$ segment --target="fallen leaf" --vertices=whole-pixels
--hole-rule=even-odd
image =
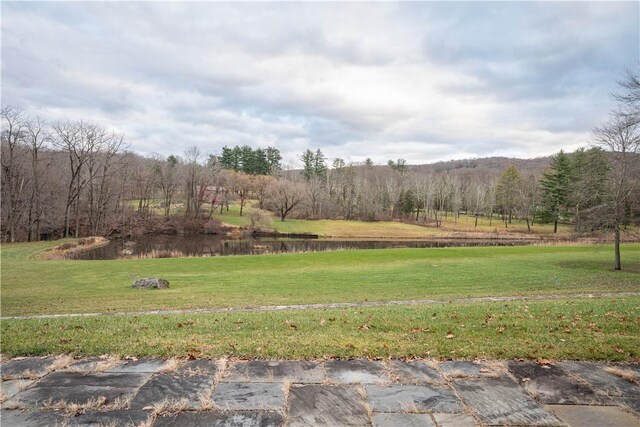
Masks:
[[[365,324],[360,326],[357,328],[360,330],[367,330],[369,329],[368,325]]]
[[[537,363],[540,365],[549,365],[553,363],[549,360],[544,358],[539,357],[537,360]]]
[[[626,351],[617,345],[613,345],[612,347],[615,352],[619,354],[622,354]]]
[[[531,379],[527,377],[523,378],[520,380],[523,382],[527,382],[531,381]]]
[[[491,371],[491,370],[486,368],[482,368],[478,371],[481,373],[490,373]]]
[[[445,338],[447,339],[451,339],[455,338],[455,335],[451,334],[447,334]]]

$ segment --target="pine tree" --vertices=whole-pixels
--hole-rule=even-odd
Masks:
[[[557,233],[558,222],[560,218],[568,214],[569,198],[569,186],[571,175],[571,165],[569,157],[561,150],[558,154],[553,157],[548,171],[544,173],[540,183],[542,198],[542,202],[546,216],[552,220],[554,224],[554,233]]]
[[[314,171],[314,175],[321,179],[325,179],[327,170],[326,163],[326,158],[319,148],[317,150],[313,158],[314,163],[313,165]]]
[[[307,149],[301,156],[300,159],[303,163],[303,167],[302,174],[307,181],[311,180],[314,175],[314,168],[315,154],[311,150]]]

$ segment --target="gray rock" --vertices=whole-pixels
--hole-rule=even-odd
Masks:
[[[464,411],[459,401],[450,389],[439,387],[411,385],[396,385],[387,387],[372,385],[366,385],[367,397],[371,404],[373,411],[380,412],[427,412],[458,413]]]
[[[114,367],[105,371],[105,372],[110,373],[155,373],[162,369],[166,362],[161,359],[140,359],[138,360],[129,360],[125,361]]]
[[[48,369],[56,359],[52,357],[28,357],[30,358],[14,359],[10,360],[2,365],[0,368],[2,379],[21,379],[25,378],[32,379],[42,377],[48,373]]]
[[[636,397],[640,398],[640,386],[633,384],[626,380],[616,375],[605,371],[606,365],[587,362],[562,362],[558,364],[564,369],[582,378],[592,385],[596,389],[601,391],[610,396],[631,397]]]
[[[433,413],[432,415],[439,427],[475,427],[476,423],[473,417],[467,414],[462,413],[460,414],[445,414]]]
[[[483,423],[490,425],[516,425],[539,426],[560,426],[564,425],[558,419],[546,411],[532,398],[525,394],[523,390],[511,380],[504,378],[486,378],[479,380],[468,380],[454,383],[455,388],[467,406],[473,409]]]
[[[214,404],[221,409],[236,410],[276,410],[283,409],[285,405],[284,398],[283,383],[219,383],[213,394],[212,399]]]
[[[364,360],[334,360],[326,363],[325,368],[329,379],[337,382],[348,383],[357,383],[370,384],[390,381],[390,377],[383,364],[379,362]]]
[[[136,392],[149,378],[150,374],[116,374],[100,373],[85,375],[79,373],[62,371],[49,374],[31,388],[16,395],[5,404],[7,408],[32,408],[45,406],[47,402],[63,402],[83,404],[92,399],[105,398],[107,403],[112,402],[118,398],[125,398]]]
[[[374,413],[372,419],[373,427],[436,427],[429,414],[398,413]]]
[[[213,376],[194,376],[182,377],[170,375],[156,375],[143,385],[131,402],[130,407],[133,409],[142,409],[146,407],[152,406],[165,400],[185,402],[187,409],[195,410],[200,409],[202,405],[201,396],[209,392],[213,385]]]
[[[640,426],[640,419],[616,407],[600,406],[555,405],[549,405],[544,407],[557,416],[563,421],[571,426],[590,427],[615,426],[618,427],[636,427]]]
[[[69,420],[69,424],[72,426],[82,426],[101,427],[105,426],[130,427],[134,427],[139,426],[146,422],[151,416],[150,412],[145,411],[125,410],[115,410],[117,411],[101,412],[90,412],[82,414]]]
[[[154,423],[154,427],[201,427],[205,426],[220,427],[278,427],[284,425],[284,420],[281,414],[274,412],[255,412],[235,411],[223,412],[215,411],[213,412],[185,412],[173,415],[158,417]]]
[[[448,361],[440,363],[439,366],[442,372],[453,379],[457,378],[478,377],[492,377],[497,375],[494,369],[484,364],[477,362],[460,360],[462,361]]]
[[[32,380],[8,380],[2,382],[0,386],[0,393],[3,399],[8,399],[12,397],[18,393],[24,390],[29,386],[35,382]]]
[[[224,382],[275,382],[282,381],[286,379],[295,383],[319,383],[323,382],[325,378],[325,374],[324,370],[320,364],[312,362],[296,361],[256,361],[243,362],[235,364],[230,368],[228,376],[223,379]]]
[[[0,419],[2,426],[13,427],[42,427],[63,426],[65,421],[63,416],[57,412],[37,410],[33,411],[28,411],[4,410],[4,409],[0,411]]]
[[[519,362],[511,361],[508,365],[510,371],[520,382],[530,394],[543,403],[550,404],[566,404],[599,405],[610,403],[610,400],[605,397],[598,395],[592,388],[568,375],[563,369],[558,366],[552,365],[541,365],[531,362]]]
[[[131,287],[141,289],[161,289],[169,287],[169,283],[167,280],[159,278],[143,278],[139,279],[135,279]]]
[[[439,383],[444,381],[441,375],[436,370],[425,363],[420,361],[413,361],[409,362],[399,361],[391,361],[391,366],[394,374],[398,377],[399,382],[405,384],[414,384]]]
[[[289,394],[289,427],[308,426],[363,426],[370,425],[369,417],[363,399],[354,386],[336,386],[307,385],[291,388]]]
[[[623,406],[627,408],[633,412],[638,416],[640,416],[640,398],[636,397],[631,397],[629,398],[617,398],[617,402],[618,402]]]

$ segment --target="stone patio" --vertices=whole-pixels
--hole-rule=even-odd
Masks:
[[[99,358],[79,359],[45,357],[5,360],[1,366],[2,426],[255,426],[423,426],[456,427],[501,425],[599,427],[607,425],[640,427],[640,366],[636,364],[611,364],[584,362],[562,362],[542,366],[532,361],[452,361],[420,360],[403,361],[333,360],[316,362],[290,361],[165,360],[151,359],[117,361]]]

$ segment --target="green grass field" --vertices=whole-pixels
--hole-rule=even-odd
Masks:
[[[311,220],[289,219],[283,222],[273,214],[271,228],[276,231],[283,233],[304,233],[317,234],[322,237],[333,238],[376,238],[417,239],[459,233],[528,233],[525,221],[514,220],[505,230],[504,225],[496,215],[492,222],[485,218],[479,218],[478,227],[474,227],[474,218],[470,216],[461,216],[456,219],[451,213],[446,217],[441,218],[443,222],[440,228],[422,226],[404,223],[397,221],[380,221],[372,222],[337,220]],[[253,202],[249,202],[243,211],[243,216],[239,216],[239,206],[231,205],[228,210],[216,210],[215,217],[226,224],[244,227],[249,225]],[[554,227],[550,224],[536,224],[532,227],[531,234],[538,235],[551,235]],[[560,234],[565,234],[571,231],[570,227],[564,224],[559,227]]]
[[[138,311],[159,309],[449,298],[473,296],[534,295],[640,290],[640,244],[623,244],[623,272],[612,271],[612,247],[608,245],[503,247],[427,249],[399,249],[227,257],[94,261],[58,261],[37,259],[41,253],[59,242],[2,245],[1,316],[70,313]],[[539,357],[578,359],[632,360],[640,357],[640,297],[598,299],[376,307],[324,310],[211,314],[16,320],[2,320],[2,353],[10,356],[70,353],[80,355],[104,354],[174,356],[194,355],[288,358],[361,357]],[[129,288],[134,277],[161,276],[172,282],[169,290],[145,291]]]
[[[640,296],[591,300],[563,300],[520,303],[444,304],[424,306],[217,314],[2,321],[2,352],[11,356],[54,354],[140,356],[184,356],[207,357],[224,356],[258,358],[392,357],[503,358],[523,357],[528,358],[614,360],[637,360],[640,356]]]

